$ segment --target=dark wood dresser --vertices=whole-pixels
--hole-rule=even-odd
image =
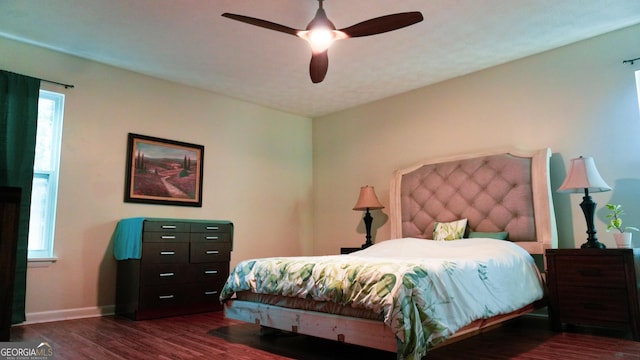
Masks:
[[[165,219],[150,219],[143,222],[141,238],[141,259],[130,259],[118,261],[116,299],[116,313],[137,320],[221,310],[222,306],[219,301],[219,294],[229,274],[229,264],[233,241],[233,223],[226,221],[181,220]]]
[[[549,313],[552,326],[555,330],[561,330],[563,323],[578,325],[620,329],[630,331],[634,341],[640,341],[640,305],[639,300],[640,278],[640,249],[550,249],[546,251],[548,272],[547,277],[550,299]]]

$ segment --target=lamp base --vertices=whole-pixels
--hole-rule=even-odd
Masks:
[[[586,248],[590,248],[605,249],[606,247],[605,245],[597,240],[593,241],[588,241],[581,245],[581,248],[585,249]]]
[[[369,211],[369,208],[367,208],[363,219],[365,224],[366,236],[366,242],[362,245],[362,249],[364,249],[372,245],[373,245],[372,240],[371,231],[372,221],[373,219]]]
[[[588,188],[585,188],[585,195],[580,205],[583,211],[587,225],[587,242],[581,245],[581,248],[592,248],[603,249],[607,247],[598,241],[596,234],[596,230],[594,224],[594,216],[596,205],[589,194]]]

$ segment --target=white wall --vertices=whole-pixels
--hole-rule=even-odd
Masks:
[[[49,312],[69,311],[71,316],[98,311],[115,303],[115,261],[112,254],[111,235],[118,219],[136,216],[232,220],[236,226],[232,265],[243,259],[260,256],[312,254],[311,204],[311,119],[280,112],[215,94],[0,38],[0,69],[36,77],[74,84],[74,90],[43,83],[42,87],[66,94],[60,182],[55,239],[55,254],[60,260],[46,268],[29,268],[27,283],[27,321],[47,317]],[[127,137],[129,132],[205,145],[202,208],[123,203]]]
[[[640,119],[633,71],[640,70],[640,62],[633,66],[621,64],[623,60],[640,56],[640,26],[636,26],[431,86],[313,120],[313,152],[315,211],[314,224],[316,254],[336,253],[342,246],[358,246],[365,242],[362,213],[351,210],[356,201],[360,186],[373,185],[382,204],[389,205],[389,184],[392,172],[426,158],[511,146],[526,149],[551,148],[553,152],[551,174],[561,247],[575,247],[586,241],[586,223],[579,206],[582,196],[554,193],[564,179],[570,158],[593,155],[602,177],[614,188],[613,192],[592,194],[598,206],[596,225],[599,239],[608,246],[615,246],[611,234],[606,233],[601,208],[609,201],[621,202],[627,210],[627,224],[640,226]],[[386,208],[373,212],[375,240],[389,239],[388,212]],[[640,247],[640,232],[634,243]]]

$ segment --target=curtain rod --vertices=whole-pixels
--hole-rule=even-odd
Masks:
[[[629,63],[630,65],[634,65],[634,62],[640,60],[640,57],[638,58],[626,60],[623,60],[622,64]]]
[[[66,89],[70,88],[74,88],[75,86],[71,84],[67,84],[54,81],[45,79],[39,79],[42,81],[56,85],[62,86]]]

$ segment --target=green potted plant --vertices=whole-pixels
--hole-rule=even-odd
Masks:
[[[635,227],[628,226],[624,227],[622,226],[623,222],[621,216],[625,214],[620,204],[607,204],[606,207],[609,212],[606,216],[607,219],[609,219],[609,223],[606,228],[608,232],[613,230],[614,232],[615,230],[614,237],[618,248],[627,248],[631,247],[632,235],[631,231],[639,231],[639,229]]]

